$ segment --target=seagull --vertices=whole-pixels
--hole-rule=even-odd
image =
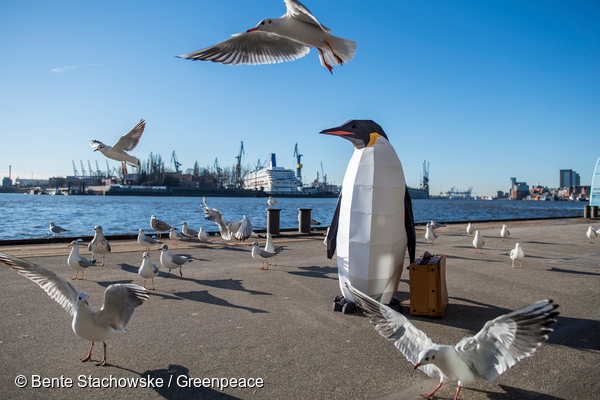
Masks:
[[[589,226],[587,233],[587,237],[590,239],[590,243],[595,243],[595,240],[598,235],[598,234],[594,229],[592,226]]]
[[[267,202],[271,209],[273,208],[276,203],[276,200],[271,197],[272,196],[269,196]]]
[[[510,233],[507,228],[506,224],[503,224],[502,228],[500,233],[503,239],[503,241],[508,241],[507,239],[510,234]]]
[[[88,244],[88,249],[92,254],[93,259],[96,254],[102,254],[103,258],[102,266],[106,265],[105,264],[105,255],[111,252],[111,245],[106,239],[103,234],[103,230],[101,226],[95,226],[94,228],[95,234],[93,240]]]
[[[444,224],[436,222],[433,220],[431,220],[430,223],[431,226],[433,227],[434,231],[439,228],[445,226]]]
[[[275,256],[275,254],[260,249],[258,242],[253,242],[252,256],[255,260],[259,260],[262,261],[262,265],[261,270],[266,269],[264,270],[268,270],[269,264],[269,259]],[[267,261],[267,266],[265,269],[264,265],[266,259]]]
[[[524,258],[524,253],[519,243],[516,243],[516,245],[514,249],[510,251],[510,257],[512,260],[512,267],[514,270],[515,266],[515,260],[519,259],[520,268],[522,269],[521,259]]]
[[[356,52],[356,44],[354,40],[344,39],[330,35],[331,30],[322,25],[305,6],[296,0],[285,0],[287,11],[282,17],[264,19],[255,26],[244,33],[234,34],[232,38],[210,47],[191,53],[178,56],[180,58],[218,62],[231,65],[248,64],[252,65],[277,63],[299,59],[309,53],[311,47],[317,48],[322,67],[324,66],[332,73],[332,65],[340,65],[353,59]]]
[[[142,257],[143,257],[142,263],[139,269],[138,273],[144,280],[143,286],[145,289],[146,279],[152,279],[152,288],[149,290],[155,290],[154,285],[153,279],[158,275],[159,271],[157,266],[151,262],[149,252],[144,252]]]
[[[94,152],[99,151],[108,158],[121,162],[123,175],[127,174],[127,164],[139,168],[141,164],[140,160],[137,158],[128,154],[127,152],[132,151],[138,144],[145,128],[145,121],[142,119],[133,129],[123,136],[111,147],[99,141],[95,140],[90,141],[90,146],[95,148]]]
[[[208,207],[205,200],[204,196],[201,205],[205,213],[205,219],[214,222],[219,228],[220,235],[223,239],[228,241],[233,239],[239,228],[241,224],[241,221],[232,221],[234,222],[225,221],[222,214],[219,210],[212,208]]]
[[[71,247],[71,251],[67,260],[67,264],[76,271],[76,276],[71,280],[76,280],[80,270],[82,273],[81,277],[79,280],[83,279],[84,270],[91,266],[95,264],[96,260],[90,260],[84,257],[79,254],[79,244],[77,241],[73,241],[67,246]]]
[[[47,294],[64,308],[73,317],[72,328],[77,335],[91,342],[90,353],[80,361],[87,361],[91,359],[94,342],[103,342],[104,348],[104,357],[97,365],[102,366],[106,364],[106,341],[119,332],[127,332],[125,328],[135,309],[149,299],[146,289],[134,284],[112,284],[104,291],[104,304],[98,313],[89,306],[87,293],[79,293],[66,281],[61,277],[47,269],[24,260],[4,254],[0,254],[0,261],[27,278],[38,284]]]
[[[56,226],[54,222],[50,222],[49,225],[49,229],[52,235],[53,233],[55,237],[60,237],[60,233],[67,231],[69,231],[57,225]]]
[[[252,225],[249,219],[244,215],[239,228],[238,229],[235,235],[236,240],[244,241],[250,238],[253,232],[252,229]]]
[[[173,241],[173,245],[177,245],[179,241],[180,240],[186,238],[181,234],[176,230],[176,229],[172,227],[169,231],[169,236]]]
[[[427,223],[426,228],[425,238],[428,240],[428,244],[427,244],[429,247],[430,241],[432,242],[431,244],[433,247],[433,241],[438,237],[435,232],[433,226],[429,223]]]
[[[531,356],[547,338],[552,329],[548,326],[557,321],[553,319],[559,314],[555,310],[558,306],[551,300],[544,300],[488,321],[475,336],[463,338],[454,346],[436,344],[422,331],[417,328],[404,316],[352,287],[348,286],[358,305],[370,319],[379,333],[388,340],[394,340],[394,344],[410,362],[430,376],[440,378],[440,383],[434,391],[420,396],[431,399],[444,381],[458,381],[458,386],[455,398],[456,400],[463,384],[469,384],[481,379],[491,382],[523,358]]]
[[[470,221],[467,226],[466,231],[468,235],[469,238],[474,232],[474,229]]]
[[[265,246],[265,250],[266,252],[275,254],[275,264],[273,265],[277,265],[277,259],[276,255],[281,254],[282,250],[283,250],[281,246],[274,245],[271,233],[267,233],[267,240]]]
[[[193,237],[197,237],[199,233],[199,232],[196,231],[188,227],[188,226],[187,222],[183,222],[181,223],[182,227],[182,232],[181,232],[184,236],[188,237],[190,242]]]
[[[171,226],[165,222],[157,219],[155,215],[151,215],[150,225],[153,230],[157,231],[158,235],[158,238],[161,238],[161,232],[166,231],[168,231],[173,227]]]
[[[204,228],[205,227],[201,227],[199,232],[198,234],[198,238],[203,245],[204,247],[206,247],[204,244],[210,240],[210,237],[206,232]]]
[[[476,250],[475,254],[478,254],[478,249],[481,249],[481,253],[479,254],[483,254],[482,251],[483,247],[485,244],[483,237],[480,234],[478,229],[475,233],[475,236],[472,243]]]
[[[314,219],[311,219],[311,225],[315,225],[317,226],[322,224],[318,221]]]
[[[180,268],[180,276],[182,276],[182,266],[187,263],[192,261],[181,256],[170,253],[167,245],[163,244],[160,248],[161,252],[160,260],[162,265],[169,270],[167,277],[167,279],[170,275],[170,269]]]
[[[151,246],[157,245],[161,243],[160,242],[146,235],[145,234],[143,229],[139,229],[139,233],[137,239],[139,244],[145,247],[146,251],[149,251]]]

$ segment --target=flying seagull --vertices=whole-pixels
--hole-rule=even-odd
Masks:
[[[178,56],[182,58],[210,61],[233,65],[246,64],[252,65],[277,63],[299,59],[309,53],[311,47],[317,48],[322,66],[326,67],[332,74],[332,65],[340,65],[353,59],[356,52],[356,44],[354,40],[344,39],[330,35],[331,30],[322,25],[305,6],[296,0],[285,0],[287,11],[282,17],[262,19],[256,26],[243,33],[234,34],[231,38],[215,45],[195,52]]]
[[[0,254],[0,261],[22,275],[39,285],[47,294],[64,308],[73,317],[72,328],[77,335],[91,342],[90,353],[80,361],[87,361],[91,359],[94,342],[103,342],[104,348],[104,357],[97,365],[102,366],[106,364],[106,341],[115,334],[121,332],[126,332],[125,328],[136,308],[145,302],[149,297],[146,289],[134,284],[112,284],[104,291],[104,303],[100,311],[96,312],[89,306],[87,293],[78,293],[66,280],[49,270],[27,261],[4,254]]]
[[[111,147],[97,140],[90,141],[90,146],[95,148],[95,151],[99,151],[108,158],[121,162],[122,166],[122,173],[127,175],[127,164],[139,168],[141,164],[140,160],[137,158],[128,154],[128,152],[133,150],[137,146],[145,128],[145,121],[142,119],[131,131],[124,135]]]
[[[208,207],[205,200],[205,197],[203,197],[201,205],[205,213],[205,219],[214,222],[219,227],[219,231],[222,238],[227,241],[233,240],[237,232],[241,225],[242,221],[226,221],[220,211],[216,209]]]
[[[403,315],[371,298],[353,287],[348,286],[358,306],[362,308],[380,334],[388,340],[394,340],[395,345],[409,361],[428,375],[440,378],[440,383],[434,391],[422,396],[431,399],[444,381],[458,381],[458,386],[455,399],[457,399],[462,385],[473,383],[477,378],[491,382],[523,358],[531,356],[546,339],[553,329],[548,326],[557,321],[553,319],[559,314],[555,310],[558,306],[551,300],[544,300],[488,321],[475,336],[463,338],[454,346],[436,344],[422,331],[417,328]]]

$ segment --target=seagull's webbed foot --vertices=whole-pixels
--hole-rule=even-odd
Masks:
[[[328,64],[325,59],[323,52],[320,48],[317,48],[320,54],[323,61],[324,66],[326,67],[331,74],[333,74],[331,65]]]
[[[104,350],[104,356],[102,360],[98,363],[95,365],[100,366],[105,366],[106,364],[106,352],[107,346],[105,342],[103,342]]]
[[[85,362],[91,360],[93,347],[94,347],[94,342],[92,342],[91,345],[91,347],[88,355],[80,360],[80,361]]]
[[[343,60],[336,54],[335,53],[328,42],[325,41],[325,42],[338,62],[340,64],[338,65],[343,65]]]
[[[430,393],[428,394],[420,394],[422,398],[431,399],[429,400],[433,399],[433,396],[436,391],[442,386],[443,381],[440,381],[439,385]]]

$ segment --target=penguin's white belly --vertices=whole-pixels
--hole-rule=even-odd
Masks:
[[[351,285],[385,304],[389,303],[395,294],[401,276],[408,239],[405,229],[405,212],[404,207],[405,181],[401,164],[392,146],[386,140],[381,143],[377,143],[362,150],[356,150],[350,162],[344,179],[341,199],[337,243],[337,257],[341,288],[347,301],[353,301],[353,297],[345,287],[345,280],[349,280]]]

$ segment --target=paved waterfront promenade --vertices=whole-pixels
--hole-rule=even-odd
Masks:
[[[286,247],[277,264],[266,271],[259,270],[261,263],[252,259],[250,243],[227,244],[218,239],[207,249],[194,242],[172,246],[172,240],[164,239],[173,253],[191,256],[196,260],[183,268],[183,279],[177,273],[166,280],[166,271],[163,267],[147,302],[137,309],[127,328],[131,333],[117,335],[108,342],[108,366],[102,367],[78,361],[89,351],[89,343],[71,331],[71,317],[35,284],[0,264],[0,386],[3,399],[55,398],[212,399],[419,399],[418,393],[430,392],[438,382],[413,367],[392,344],[379,335],[361,312],[351,315],[332,312],[332,299],[339,291],[335,259],[326,259],[322,234],[311,236],[284,236],[274,242]],[[523,360],[490,384],[480,381],[461,389],[460,399],[597,399],[600,386],[600,240],[592,245],[585,235],[590,220],[578,219],[507,222],[512,237],[504,243],[499,234],[502,222],[474,224],[486,241],[482,255],[476,254],[463,224],[440,228],[434,246],[426,246],[423,227],[417,228],[417,253],[447,254],[447,281],[450,303],[442,320],[407,316],[437,343],[452,344],[479,331],[487,320],[545,298],[555,299],[561,313],[550,340],[531,357]],[[84,273],[85,280],[70,281],[77,291],[88,293],[91,307],[100,309],[105,288],[112,283],[143,283],[137,272],[143,250],[135,241],[115,242],[106,267],[93,267]],[[51,243],[42,245],[0,247],[1,252],[24,258],[45,267],[67,279],[75,274],[66,263],[69,247]],[[195,378],[237,379],[245,379],[250,388],[189,387]],[[518,241],[526,254],[522,269],[512,269],[508,254]],[[69,388],[31,388],[34,377],[55,378],[54,385],[73,385]],[[408,305],[408,273],[405,269],[397,298]],[[455,384],[444,384],[437,398],[454,398]],[[136,380],[154,387],[115,387]],[[26,388],[18,388],[14,382],[19,374],[28,378]],[[93,360],[100,361],[103,347],[100,342],[94,347]],[[153,249],[150,259],[160,267],[159,251]],[[102,388],[89,387],[98,383],[113,387]]]

